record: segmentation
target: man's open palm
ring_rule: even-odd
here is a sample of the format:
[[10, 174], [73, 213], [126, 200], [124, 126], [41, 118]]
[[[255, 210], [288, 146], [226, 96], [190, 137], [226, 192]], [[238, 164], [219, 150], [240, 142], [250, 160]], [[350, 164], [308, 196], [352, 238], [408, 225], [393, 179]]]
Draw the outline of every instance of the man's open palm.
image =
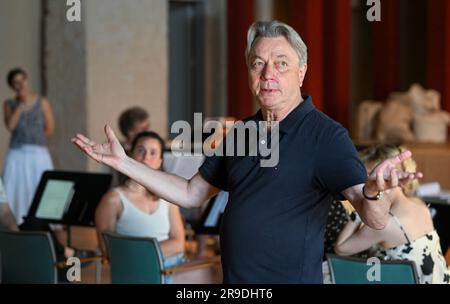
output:
[[126, 156], [124, 149], [117, 138], [110, 126], [106, 124], [105, 128], [105, 132], [107, 140], [104, 144], [99, 144], [81, 134], [77, 134], [73, 139], [72, 137], [72, 142], [76, 145], [85, 153], [93, 159], [100, 163], [105, 164], [116, 169], [120, 161], [127, 157]]

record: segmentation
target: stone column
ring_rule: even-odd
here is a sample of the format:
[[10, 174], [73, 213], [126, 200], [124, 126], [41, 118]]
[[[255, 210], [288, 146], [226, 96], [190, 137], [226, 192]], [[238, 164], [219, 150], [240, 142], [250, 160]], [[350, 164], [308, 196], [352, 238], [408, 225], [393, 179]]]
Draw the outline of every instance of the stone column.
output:
[[51, 148], [57, 168], [75, 170], [102, 170], [95, 162], [87, 160], [70, 142], [71, 135], [81, 131], [99, 142], [104, 140], [103, 126], [108, 122], [119, 135], [117, 121], [119, 114], [126, 108], [137, 105], [149, 110], [152, 129], [167, 137], [167, 113], [168, 109], [167, 96], [168, 73], [167, 44], [167, 0], [135, 0], [131, 1], [109, 0], [82, 1], [81, 22], [67, 22], [66, 17], [67, 8], [65, 1], [47, 0], [48, 12], [45, 17], [47, 26], [45, 32], [46, 48], [45, 65], [48, 96], [54, 102], [57, 125], [56, 138], [52, 141]]

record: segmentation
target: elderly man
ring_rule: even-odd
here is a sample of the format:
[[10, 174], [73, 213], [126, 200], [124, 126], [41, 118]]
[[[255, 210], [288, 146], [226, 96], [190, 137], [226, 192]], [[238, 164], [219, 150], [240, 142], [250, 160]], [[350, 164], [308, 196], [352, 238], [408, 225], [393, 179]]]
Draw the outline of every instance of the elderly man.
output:
[[307, 49], [300, 37], [290, 26], [276, 21], [254, 23], [249, 30], [246, 54], [250, 88], [261, 107], [257, 114], [245, 121], [279, 122], [279, 163], [273, 167], [262, 167], [257, 156], [208, 156], [197, 174], [189, 180], [150, 169], [126, 156], [116, 137], [109, 126], [105, 127], [107, 142], [100, 145], [80, 134], [71, 140], [93, 159], [108, 165], [131, 177], [157, 195], [182, 207], [196, 207], [220, 190], [229, 191], [229, 199], [221, 226], [221, 246], [224, 283], [322, 283], [321, 263], [323, 252], [323, 237], [327, 213], [333, 196], [343, 195], [352, 203], [365, 222], [373, 228], [380, 229], [386, 225], [390, 203], [383, 198], [383, 191], [396, 187], [403, 181], [421, 176], [396, 171], [394, 166], [411, 156], [410, 152], [403, 153], [378, 165], [368, 176], [345, 129], [322, 113], [315, 109], [311, 97], [302, 96], [301, 89], [307, 69]]

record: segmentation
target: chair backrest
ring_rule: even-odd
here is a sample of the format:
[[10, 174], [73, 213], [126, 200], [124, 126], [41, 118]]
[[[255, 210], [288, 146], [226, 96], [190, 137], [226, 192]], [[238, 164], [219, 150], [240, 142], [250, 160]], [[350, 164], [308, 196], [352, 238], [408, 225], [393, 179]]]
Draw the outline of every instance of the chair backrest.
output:
[[332, 281], [337, 284], [418, 284], [419, 282], [414, 262], [410, 261], [397, 260], [393, 261], [380, 261], [379, 265], [379, 269], [373, 268], [378, 266], [366, 260], [352, 257], [345, 257], [329, 254], [327, 254], [328, 266], [329, 264]]
[[163, 267], [163, 256], [158, 241], [154, 238], [133, 237], [120, 235], [115, 233], [108, 232], [103, 234], [106, 244], [111, 270], [111, 283], [116, 284], [157, 284], [164, 283], [164, 277], [162, 273]]
[[25, 231], [18, 232], [10, 231], [6, 231], [0, 230], [0, 237], [1, 274], [1, 283], [20, 284], [28, 284], [32, 283], [43, 284], [50, 284], [57, 283], [57, 277], [56, 258], [52, 240], [49, 232]]

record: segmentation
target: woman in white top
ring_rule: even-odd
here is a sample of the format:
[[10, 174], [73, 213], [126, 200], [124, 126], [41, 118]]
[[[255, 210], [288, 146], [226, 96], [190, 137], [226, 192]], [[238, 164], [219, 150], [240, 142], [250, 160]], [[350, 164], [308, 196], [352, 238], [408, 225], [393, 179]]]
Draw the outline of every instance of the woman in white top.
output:
[[[346, 225], [339, 236], [335, 248], [336, 253], [340, 255], [352, 255], [365, 250], [374, 245], [379, 245], [384, 249], [385, 259], [394, 260], [409, 260], [415, 263], [420, 283], [450, 283], [450, 271], [446, 264], [440, 244], [439, 237], [434, 227], [429, 209], [421, 200], [413, 195], [419, 182], [412, 180], [396, 188], [384, 192], [392, 203], [390, 211], [390, 220], [383, 230], [375, 230], [362, 224], [358, 216], [353, 217]], [[376, 164], [405, 150], [404, 148], [395, 145], [383, 144], [367, 150], [361, 153], [361, 158], [370, 172]], [[406, 172], [416, 172], [416, 165], [414, 160], [410, 159], [403, 162], [396, 170]]]
[[[169, 267], [180, 262], [184, 251], [185, 233], [182, 219], [178, 207], [152, 194], [145, 188], [133, 180], [127, 179], [123, 184], [104, 195], [96, 211], [96, 226], [100, 248], [105, 257], [107, 253], [101, 233], [108, 231], [130, 236], [153, 237], [158, 239], [165, 259], [165, 266]], [[154, 169], [161, 169], [163, 160], [163, 152], [164, 142], [156, 132], [145, 131], [138, 134], [132, 142], [131, 153], [132, 158]]]

